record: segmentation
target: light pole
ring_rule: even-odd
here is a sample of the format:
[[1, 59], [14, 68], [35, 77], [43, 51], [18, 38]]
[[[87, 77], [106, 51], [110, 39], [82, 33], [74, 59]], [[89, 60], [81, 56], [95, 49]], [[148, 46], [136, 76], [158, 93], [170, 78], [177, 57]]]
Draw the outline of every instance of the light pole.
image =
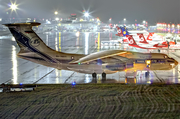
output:
[[124, 18], [124, 26], [126, 22], [126, 18]]
[[58, 11], [55, 11], [54, 13], [56, 22], [58, 22], [59, 18], [57, 17], [58, 13]]
[[143, 24], [145, 27], [146, 22], [147, 21], [143, 20]]
[[16, 9], [18, 9], [17, 5], [14, 3], [13, 2], [10, 6], [10, 8], [12, 11], [16, 11]]
[[58, 17], [54, 20], [59, 21], [59, 18]]
[[59, 13], [56, 11], [53, 13], [56, 15]]
[[86, 21], [87, 19], [86, 18], [90, 17], [89, 16], [89, 13], [87, 12], [84, 13], [85, 19]]
[[112, 19], [111, 17], [109, 20], [109, 23], [111, 23]]
[[[15, 11], [15, 13], [18, 8], [18, 5], [16, 3], [12, 3], [8, 6], [11, 7], [8, 9], [11, 9], [11, 12]], [[11, 22], [11, 17], [10, 19], [10, 24]]]

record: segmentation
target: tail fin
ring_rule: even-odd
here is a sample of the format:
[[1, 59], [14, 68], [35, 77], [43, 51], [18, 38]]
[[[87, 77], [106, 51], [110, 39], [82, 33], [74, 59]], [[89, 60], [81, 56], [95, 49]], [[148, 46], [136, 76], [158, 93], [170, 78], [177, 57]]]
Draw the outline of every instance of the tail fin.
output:
[[24, 52], [22, 53], [32, 52], [37, 54], [42, 58], [47, 61], [51, 62], [55, 62], [52, 57], [47, 54], [47, 52], [51, 52], [54, 51], [52, 52], [56, 51], [52, 49], [47, 46], [46, 45], [41, 39], [32, 29], [33, 26], [37, 26], [41, 24], [39, 23], [35, 23], [36, 22], [32, 23], [21, 23], [7, 24], [3, 24], [8, 27], [10, 31], [13, 35], [15, 37], [16, 41], [18, 44], [21, 50], [20, 53]]
[[152, 41], [152, 37], [154, 33], [149, 33], [148, 38], [147, 36], [147, 40], [148, 40]]
[[133, 35], [126, 35], [127, 39], [128, 37], [129, 42], [129, 46], [135, 47], [143, 49], [155, 49], [155, 47], [150, 48], [144, 47], [140, 47], [142, 46], [137, 45], [133, 37], [131, 36]]
[[129, 42], [129, 46], [137, 46], [137, 45], [132, 35], [126, 35], [127, 39], [128, 37]]
[[118, 34], [115, 35], [118, 36], [122, 37], [123, 35], [123, 33], [121, 29], [117, 26], [116, 26]]
[[138, 37], [139, 35], [140, 43], [143, 43], [148, 44], [148, 43], [145, 38], [143, 34], [141, 33], [137, 33]]
[[127, 30], [126, 26], [122, 27], [120, 27], [122, 31], [123, 35], [123, 36], [130, 35], [128, 31]]
[[124, 25], [124, 27], [120, 27], [116, 26], [118, 32], [119, 33], [115, 35], [118, 36], [124, 36], [129, 35], [129, 33], [126, 28]]

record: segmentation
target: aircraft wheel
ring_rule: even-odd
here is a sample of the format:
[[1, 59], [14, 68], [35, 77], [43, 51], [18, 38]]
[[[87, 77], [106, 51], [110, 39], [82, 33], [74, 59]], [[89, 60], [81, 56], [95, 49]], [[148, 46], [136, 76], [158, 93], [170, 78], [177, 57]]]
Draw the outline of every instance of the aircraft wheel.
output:
[[106, 73], [103, 72], [102, 74], [102, 78], [106, 78]]
[[92, 76], [94, 78], [96, 78], [97, 74], [95, 73], [93, 73]]

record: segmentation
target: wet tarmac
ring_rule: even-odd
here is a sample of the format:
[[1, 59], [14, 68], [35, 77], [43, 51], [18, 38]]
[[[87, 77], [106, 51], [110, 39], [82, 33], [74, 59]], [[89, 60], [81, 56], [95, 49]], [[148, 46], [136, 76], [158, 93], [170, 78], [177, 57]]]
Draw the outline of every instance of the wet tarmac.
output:
[[[180, 72], [179, 65], [172, 70], [164, 71], [150, 71], [149, 77], [145, 77], [145, 71], [137, 71], [137, 74], [134, 79], [133, 74], [126, 74], [126, 72], [120, 72], [113, 74], [107, 74], [106, 79], [102, 79], [101, 75], [98, 75], [96, 80], [92, 78], [91, 74], [87, 74], [79, 73], [72, 71], [63, 70], [59, 70], [34, 63], [17, 57], [16, 55], [20, 50], [15, 40], [9, 32], [0, 32], [0, 83], [13, 84], [17, 84], [21, 83], [26, 84], [59, 84], [76, 82], [77, 83], [133, 83], [142, 84], [140, 83], [147, 84], [156, 82], [167, 83], [180, 83], [180, 79], [179, 74]], [[118, 38], [114, 33], [108, 32], [104, 33], [104, 32], [99, 33], [93, 32], [95, 33], [85, 32], [79, 34], [79, 35], [75, 32], [48, 32], [44, 33], [37, 33], [47, 45], [52, 48], [58, 51], [69, 53], [86, 54], [86, 55], [91, 53], [96, 52], [103, 50], [117, 49], [122, 50], [129, 50], [143, 52], [159, 52], [156, 50], [151, 50], [151, 51], [133, 48], [129, 47], [125, 44], [124, 45], [108, 46], [101, 46], [100, 42], [103, 41], [117, 40]], [[167, 51], [167, 50], [160, 51], [169, 54], [173, 58], [180, 62], [180, 50], [175, 50], [177, 51], [171, 50]]]

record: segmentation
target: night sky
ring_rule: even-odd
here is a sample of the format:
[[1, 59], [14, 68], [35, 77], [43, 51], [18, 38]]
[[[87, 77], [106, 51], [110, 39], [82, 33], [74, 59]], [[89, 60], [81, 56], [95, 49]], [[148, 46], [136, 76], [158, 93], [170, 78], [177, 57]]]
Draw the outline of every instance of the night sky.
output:
[[[58, 10], [57, 11], [59, 12], [58, 16], [64, 18], [65, 18], [69, 17], [71, 13], [76, 13], [78, 17], [82, 17], [82, 11], [85, 10], [89, 11], [93, 17], [99, 17], [101, 21], [106, 22], [108, 22], [109, 18], [112, 18], [112, 22], [116, 23], [121, 22], [122, 22], [124, 18], [126, 18], [128, 23], [129, 22], [134, 22], [136, 18], [137, 22], [141, 22], [142, 20], [146, 20], [151, 23], [161, 22], [172, 23], [180, 23], [180, 0], [16, 0], [16, 3], [19, 4], [19, 10], [17, 10], [17, 15], [14, 13], [10, 14], [10, 10], [8, 10], [8, 3], [10, 3], [10, 0], [0, 0], [0, 16], [3, 17], [20, 17], [25, 18], [23, 17], [48, 18], [55, 18], [54, 11]], [[7, 15], [7, 11], [9, 11], [9, 14]]]

